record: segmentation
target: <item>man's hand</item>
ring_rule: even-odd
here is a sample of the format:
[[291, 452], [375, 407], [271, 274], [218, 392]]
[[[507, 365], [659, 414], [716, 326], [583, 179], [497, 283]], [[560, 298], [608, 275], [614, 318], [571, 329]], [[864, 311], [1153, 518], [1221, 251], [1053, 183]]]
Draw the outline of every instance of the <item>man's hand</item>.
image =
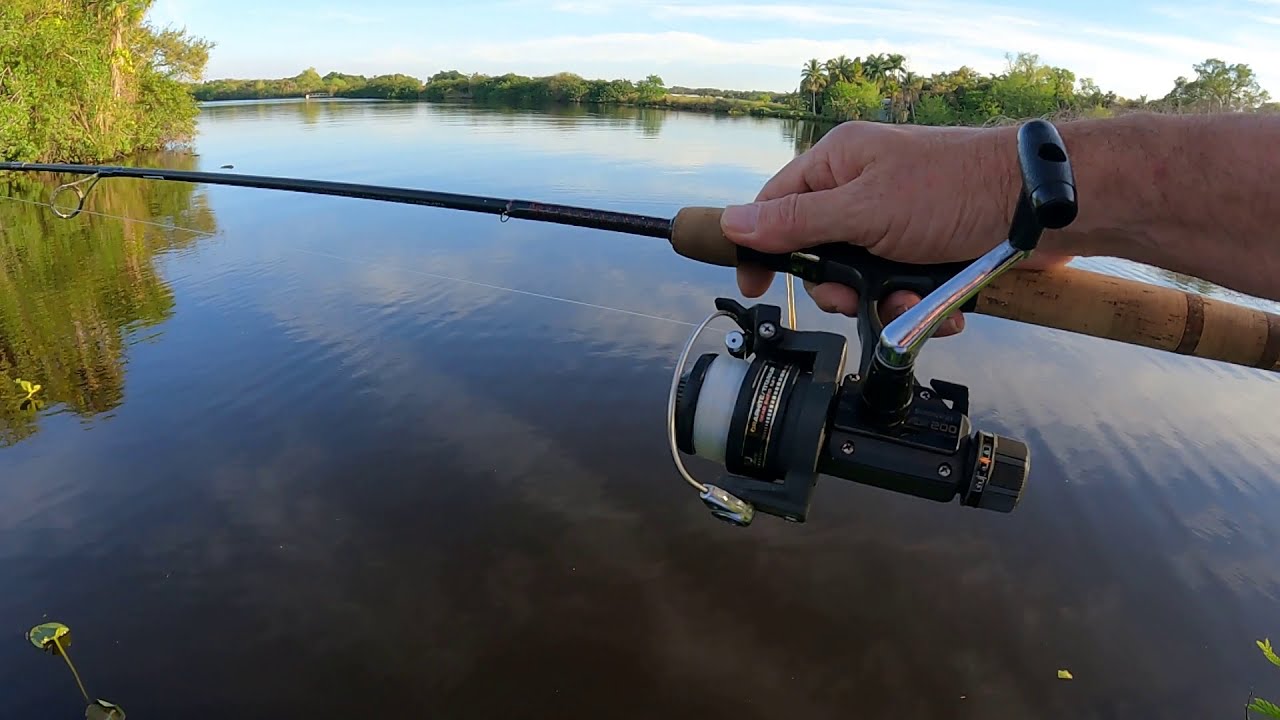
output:
[[[847, 122], [831, 130], [808, 151], [794, 159], [769, 180], [751, 204], [727, 207], [721, 218], [722, 232], [735, 243], [766, 252], [787, 252], [827, 242], [844, 241], [859, 245], [884, 258], [911, 263], [933, 263], [974, 259], [1005, 240], [1020, 187], [1015, 128], [978, 129], [907, 126], [867, 122]], [[858, 300], [856, 291], [835, 283], [805, 285], [816, 304], [825, 311], [855, 316]], [[739, 288], [746, 297], [758, 297], [768, 289], [774, 273], [753, 267], [738, 268]], [[895, 292], [881, 302], [881, 320], [887, 323], [921, 300], [915, 293]], [[1037, 253], [1018, 267], [1044, 268], [1065, 264], [1071, 256]], [[962, 331], [964, 318], [956, 313], [938, 329], [938, 337]]]

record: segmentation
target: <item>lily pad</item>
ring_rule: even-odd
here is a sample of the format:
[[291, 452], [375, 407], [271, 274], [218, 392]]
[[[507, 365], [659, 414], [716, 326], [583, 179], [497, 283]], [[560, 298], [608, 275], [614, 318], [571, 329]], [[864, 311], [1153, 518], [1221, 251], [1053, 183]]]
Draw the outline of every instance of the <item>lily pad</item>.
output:
[[28, 636], [31, 643], [37, 648], [57, 654], [57, 649], [59, 645], [63, 648], [69, 647], [71, 643], [70, 630], [65, 624], [54, 622], [49, 622], [35, 626], [29, 632]]

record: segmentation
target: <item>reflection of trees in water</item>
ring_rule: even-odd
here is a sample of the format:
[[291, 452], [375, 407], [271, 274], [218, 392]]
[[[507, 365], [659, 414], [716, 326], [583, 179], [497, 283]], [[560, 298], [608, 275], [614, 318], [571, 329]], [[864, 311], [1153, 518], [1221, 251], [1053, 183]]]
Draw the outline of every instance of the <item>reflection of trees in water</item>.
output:
[[637, 111], [636, 124], [645, 138], [655, 138], [660, 135], [663, 123], [665, 119], [666, 111], [652, 108], [639, 108]]
[[[153, 269], [154, 255], [193, 242], [197, 234], [117, 218], [121, 217], [210, 232], [215, 229], [215, 219], [204, 198], [192, 184], [109, 178], [96, 185], [86, 203], [87, 212], [71, 220], [58, 219], [43, 205], [0, 199], [0, 446], [11, 444], [36, 432], [36, 412], [19, 408], [25, 394], [14, 381], [19, 378], [43, 385], [36, 397], [46, 408], [60, 403], [87, 417], [116, 407], [123, 398], [123, 332], [165, 321], [172, 311], [173, 294]], [[25, 176], [0, 182], [0, 196], [44, 203], [57, 180]], [[194, 169], [193, 156], [153, 154], [132, 159], [136, 164]]]
[[[205, 104], [201, 106], [200, 113], [204, 116], [221, 119], [259, 119], [289, 117], [296, 117], [306, 124], [316, 123], [322, 118], [336, 118], [368, 113], [370, 100], [352, 101], [337, 99], [322, 99], [306, 100], [299, 99], [283, 101], [252, 101]], [[378, 103], [381, 112], [392, 107], [412, 111], [413, 103]]]
[[780, 119], [781, 131], [784, 138], [792, 143], [796, 155], [800, 155], [808, 150], [822, 138], [836, 123], [820, 121]]

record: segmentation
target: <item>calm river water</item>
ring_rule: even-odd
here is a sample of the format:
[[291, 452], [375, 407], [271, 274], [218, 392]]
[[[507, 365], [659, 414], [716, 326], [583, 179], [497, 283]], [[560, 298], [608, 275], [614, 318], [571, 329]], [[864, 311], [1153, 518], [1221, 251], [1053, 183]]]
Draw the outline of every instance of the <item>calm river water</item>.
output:
[[[26, 629], [48, 619], [70, 625], [74, 659], [91, 693], [122, 705], [131, 717], [234, 718], [1031, 718], [1239, 717], [1251, 691], [1280, 702], [1280, 676], [1253, 643], [1280, 634], [1280, 384], [1266, 374], [975, 316], [964, 334], [928, 345], [920, 374], [969, 384], [975, 425], [1029, 440], [1033, 461], [1028, 493], [1012, 515], [972, 511], [824, 478], [804, 526], [763, 517], [745, 531], [714, 521], [675, 473], [665, 446], [663, 414], [674, 355], [717, 295], [738, 296], [731, 271], [685, 262], [657, 240], [416, 207], [254, 190], [112, 180], [97, 186], [81, 218], [59, 221], [40, 205], [49, 186], [0, 184], [0, 258], [0, 704], [11, 718], [80, 718], [84, 705], [64, 665], [27, 644]], [[145, 156], [134, 163], [415, 186], [669, 215], [683, 205], [742, 201], [818, 133], [799, 123], [619, 109], [504, 110], [420, 104], [318, 101], [208, 105], [202, 113], [193, 155]], [[802, 294], [800, 325], [855, 334], [849, 320], [821, 315]], [[1092, 266], [1214, 292], [1208, 285], [1107, 261]], [[32, 407], [14, 379], [42, 384]]]

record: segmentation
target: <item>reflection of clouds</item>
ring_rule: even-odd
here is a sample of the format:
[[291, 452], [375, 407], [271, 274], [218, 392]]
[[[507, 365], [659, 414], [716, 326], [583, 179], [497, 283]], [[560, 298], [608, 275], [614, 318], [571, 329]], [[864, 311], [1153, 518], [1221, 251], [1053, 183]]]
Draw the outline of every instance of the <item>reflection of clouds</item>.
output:
[[[1046, 536], [1071, 547], [1115, 535], [1117, 524], [1145, 528], [1165, 546], [1168, 570], [1187, 578], [1185, 568], [1197, 567], [1195, 585], [1209, 592], [1268, 593], [1278, 579], [1261, 519], [1239, 518], [1253, 529], [1224, 548], [1200, 546], [1205, 521], [1198, 508], [1224, 502], [1238, 511], [1244, 503], [1276, 503], [1275, 476], [1261, 471], [1277, 458], [1265, 419], [1276, 402], [1276, 387], [1264, 374], [986, 318], [974, 318], [971, 330], [961, 337], [935, 341], [925, 353], [925, 374], [970, 384], [977, 425], [1032, 439], [1034, 457], [1031, 489], [1018, 514], [1032, 518], [1064, 508], [1099, 538], [1067, 540], [1081, 531], [1066, 523]], [[429, 304], [433, 322], [470, 324], [483, 333], [495, 323], [534, 323], [537, 336], [552, 336], [572, 356], [584, 347], [600, 347], [617, 356], [666, 363], [689, 329], [621, 316], [586, 307], [544, 308], [541, 302], [506, 295], [504, 291], [413, 277], [419, 272], [482, 278], [487, 283], [553, 292], [580, 300], [694, 321], [710, 306], [709, 279], [672, 261], [651, 261], [647, 245], [622, 243], [596, 255], [579, 253], [574, 239], [528, 226], [493, 245], [415, 255], [402, 247], [364, 253], [356, 263], [331, 270], [346, 279], [317, 281], [352, 302]], [[1109, 626], [1130, 621], [1125, 587], [1115, 584], [1071, 612], [1075, 622]], [[830, 480], [819, 485], [815, 526], [823, 527], [852, 492]], [[474, 418], [478, 426], [494, 425], [502, 435], [525, 438], [531, 426], [481, 410]], [[337, 344], [355, 351], [383, 337], [376, 327], [365, 326]], [[304, 321], [312, 340], [331, 342], [337, 323], [329, 317]], [[407, 350], [394, 352], [406, 365], [376, 373], [431, 378], [430, 369], [413, 367]], [[450, 427], [443, 434], [479, 453], [484, 434]], [[572, 513], [567, 497], [550, 492], [538, 503]], [[980, 564], [972, 587], [992, 582], [996, 568]], [[461, 413], [468, 400], [462, 395], [439, 406], [445, 414]], [[1112, 559], [1100, 565], [1124, 575], [1129, 559]], [[853, 331], [836, 318], [822, 318], [825, 329]], [[529, 440], [537, 457], [548, 449], [547, 439]], [[806, 304], [800, 316], [807, 326], [819, 319]], [[578, 511], [609, 516], [608, 505]], [[1105, 582], [1094, 572], [1088, 580], [1072, 574], [1080, 583]], [[683, 282], [670, 282], [663, 270], [674, 276], [691, 273]], [[1043, 617], [1035, 616], [1034, 629], [1046, 633]], [[935, 553], [942, 549], [928, 544], [913, 551]], [[544, 254], [539, 241], [562, 246]], [[319, 247], [332, 247], [326, 237], [311, 238]], [[564, 257], [574, 264], [566, 270], [553, 264]], [[1022, 575], [1009, 571], [1007, 582], [1015, 586]], [[291, 314], [284, 322], [295, 326], [304, 320]], [[500, 313], [511, 313], [520, 320], [499, 320]], [[342, 266], [351, 260], [328, 258]]]
[[[384, 154], [393, 148], [397, 157], [419, 157], [424, 170], [487, 158], [519, 165], [519, 156], [532, 156], [574, 166], [582, 172], [598, 173], [605, 169], [599, 161], [670, 170], [673, 175], [691, 169], [718, 167], [768, 176], [793, 157], [792, 147], [776, 141], [775, 126], [715, 115], [617, 107], [578, 116], [535, 110], [503, 112], [427, 103], [406, 104], [372, 103], [357, 110], [324, 110], [316, 133], [305, 140], [327, 155], [315, 167], [343, 167], [347, 180], [353, 171], [387, 172], [369, 153]], [[261, 144], [269, 159], [273, 144], [286, 140], [295, 148], [300, 141], [293, 130], [307, 103], [283, 103], [253, 107], [254, 138], [246, 140], [243, 113], [251, 112], [247, 107], [206, 108], [200, 123], [202, 153], [220, 158], [233, 151], [237, 156], [262, 158], [242, 143]], [[378, 122], [380, 141], [372, 144], [365, 134], [369, 122]], [[333, 157], [353, 151], [351, 164]], [[658, 123], [660, 143], [650, 136]], [[241, 146], [220, 150], [223, 144]]]

